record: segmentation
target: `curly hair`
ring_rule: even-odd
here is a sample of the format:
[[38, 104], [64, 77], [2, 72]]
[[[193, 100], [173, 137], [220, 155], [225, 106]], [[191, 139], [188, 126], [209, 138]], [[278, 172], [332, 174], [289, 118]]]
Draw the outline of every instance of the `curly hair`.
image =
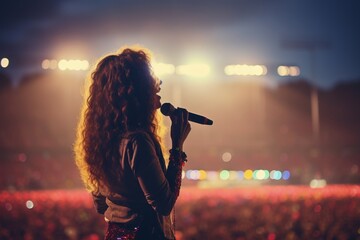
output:
[[77, 134], [74, 148], [75, 152], [75, 159], [83, 181], [87, 189], [94, 194], [98, 193], [102, 188], [113, 193], [115, 190], [111, 183], [117, 182], [120, 178], [120, 171], [118, 171], [120, 162], [119, 144], [121, 139], [126, 133], [139, 130], [148, 132], [155, 140], [160, 141], [160, 137], [158, 134], [158, 123], [156, 115], [156, 94], [159, 88], [156, 78], [152, 74], [149, 56], [145, 49], [135, 50], [127, 48], [117, 54], [109, 55], [101, 59], [92, 73], [90, 79], [90, 85], [88, 89], [88, 96], [85, 96], [80, 119], [77, 130]]

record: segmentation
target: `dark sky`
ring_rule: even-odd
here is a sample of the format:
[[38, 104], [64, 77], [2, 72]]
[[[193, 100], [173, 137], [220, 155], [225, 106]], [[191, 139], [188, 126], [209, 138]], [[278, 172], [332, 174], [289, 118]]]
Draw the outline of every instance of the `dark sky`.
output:
[[[40, 70], [41, 61], [46, 58], [73, 58], [88, 59], [92, 62], [97, 58], [109, 52], [115, 51], [123, 45], [141, 44], [154, 52], [157, 60], [177, 65], [186, 63], [193, 58], [205, 59], [214, 69], [214, 76], [222, 79], [231, 78], [224, 75], [222, 71], [226, 64], [264, 64], [271, 67], [283, 64], [300, 65], [303, 77], [322, 87], [331, 87], [339, 81], [360, 79], [360, 1], [354, 0], [337, 1], [333, 0], [262, 0], [236, 0], [181, 1], [169, 0], [165, 1], [131, 0], [104, 1], [86, 0], [60, 0], [56, 1], [44, 0], [2, 0], [0, 7], [0, 58], [7, 56], [10, 60], [10, 67], [1, 70], [16, 78], [28, 72]], [[276, 81], [282, 81], [281, 77], [275, 77], [270, 70], [268, 77]], [[310, 70], [313, 65], [315, 70]]]

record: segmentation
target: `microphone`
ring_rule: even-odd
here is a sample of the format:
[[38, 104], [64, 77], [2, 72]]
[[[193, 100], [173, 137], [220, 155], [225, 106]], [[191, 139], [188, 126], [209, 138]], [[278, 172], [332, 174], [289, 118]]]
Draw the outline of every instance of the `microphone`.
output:
[[[189, 112], [188, 115], [188, 120], [197, 123], [207, 125], [212, 125], [213, 123], [213, 121], [203, 116]], [[163, 115], [167, 116], [171, 116], [177, 109], [170, 103], [163, 103], [160, 110]]]

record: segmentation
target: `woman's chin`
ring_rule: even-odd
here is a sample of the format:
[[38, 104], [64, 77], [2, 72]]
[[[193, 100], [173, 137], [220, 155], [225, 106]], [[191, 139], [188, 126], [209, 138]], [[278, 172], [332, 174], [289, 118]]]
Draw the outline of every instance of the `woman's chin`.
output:
[[156, 109], [160, 109], [161, 107], [161, 102], [159, 101], [156, 105]]

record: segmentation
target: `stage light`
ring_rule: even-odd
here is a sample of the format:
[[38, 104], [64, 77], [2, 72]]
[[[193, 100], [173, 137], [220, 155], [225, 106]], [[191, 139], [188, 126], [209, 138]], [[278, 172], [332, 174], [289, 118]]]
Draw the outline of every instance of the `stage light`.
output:
[[228, 180], [230, 176], [230, 174], [228, 170], [222, 170], [220, 173], [220, 179], [223, 180]]
[[203, 170], [199, 170], [199, 180], [205, 180], [207, 177], [207, 172]]
[[265, 171], [263, 170], [258, 170], [256, 173], [256, 179], [261, 180], [265, 179]]
[[279, 66], [277, 69], [278, 75], [281, 76], [285, 76], [289, 75], [289, 71], [288, 67], [284, 66]]
[[287, 181], [290, 177], [290, 171], [286, 170], [282, 172], [278, 170], [272, 170], [269, 174], [269, 170], [265, 170], [261, 169], [255, 170], [248, 169], [244, 171], [225, 170], [219, 171], [192, 170], [182, 171], [182, 179], [186, 178], [190, 180], [201, 181], [206, 180], [215, 181], [219, 179], [224, 181], [229, 180], [233, 181], [250, 180], [265, 180], [270, 179], [278, 181], [282, 179]]
[[257, 180], [257, 175], [256, 177], [258, 170], [254, 170], [252, 176], [253, 179]]
[[300, 71], [299, 67], [295, 66], [290, 66], [289, 68], [289, 72], [290, 76], [298, 76], [300, 75]]
[[42, 61], [42, 68], [46, 70], [50, 68], [50, 60], [48, 59], [46, 59]]
[[171, 75], [175, 73], [175, 66], [171, 64], [161, 63], [157, 63], [155, 62], [150, 65], [152, 65], [152, 69], [155, 75], [160, 77], [161, 76], [167, 75]]
[[207, 76], [210, 72], [210, 68], [208, 65], [204, 64], [189, 64], [187, 65], [180, 65], [176, 67], [176, 72], [178, 75], [182, 75], [196, 77], [202, 77]]
[[200, 175], [198, 170], [192, 170], [190, 173], [190, 179], [195, 180], [199, 180], [199, 177]]
[[276, 170], [272, 170], [270, 173], [270, 178], [274, 180], [280, 180], [282, 177], [282, 173], [280, 171]]
[[247, 169], [244, 173], [244, 178], [248, 180], [252, 179], [253, 175], [253, 171], [249, 169]]
[[71, 59], [69, 60], [61, 59], [58, 64], [58, 68], [63, 71], [68, 70], [73, 70], [77, 71], [82, 70], [87, 70], [89, 66], [89, 62], [86, 60], [77, 60]]
[[300, 68], [297, 66], [284, 66], [282, 65], [277, 68], [278, 75], [281, 76], [299, 76], [300, 74]]
[[282, 172], [278, 171], [276, 171], [275, 176], [275, 180], [280, 180], [282, 177]]
[[187, 174], [185, 174], [187, 179], [191, 179], [191, 174], [192, 170], [187, 170], [186, 173]]
[[264, 65], [260, 65], [260, 66], [262, 70], [262, 75], [266, 75], [267, 73], [267, 67]]
[[5, 58], [2, 58], [0, 63], [1, 67], [6, 68], [8, 67], [10, 62], [8, 58], [4, 57]]
[[238, 174], [238, 178], [239, 180], [243, 180], [244, 176], [244, 172], [242, 171], [238, 171], [237, 174]]
[[32, 209], [34, 207], [34, 203], [30, 200], [26, 201], [26, 206], [28, 209]]
[[269, 171], [268, 170], [264, 170], [264, 175], [265, 173], [264, 179], [266, 179], [264, 180], [269, 179], [270, 175]]
[[225, 152], [224, 154], [223, 152], [222, 159], [224, 162], [228, 162], [231, 161], [232, 157], [231, 153], [227, 152]]
[[61, 71], [65, 71], [66, 70], [68, 66], [67, 65], [67, 61], [65, 59], [61, 59], [58, 63], [58, 67]]
[[290, 177], [290, 172], [286, 170], [284, 171], [283, 172], [282, 177], [284, 180], [288, 180]]
[[260, 76], [265, 75], [267, 74], [267, 70], [266, 66], [262, 65], [249, 65], [245, 64], [241, 65], [237, 64], [239, 65], [229, 65], [225, 66], [224, 70], [225, 74], [231, 76], [231, 75], [250, 76]]
[[327, 184], [326, 180], [322, 179], [313, 179], [312, 181], [311, 179], [310, 186], [312, 188], [322, 188], [326, 186]]
[[[43, 69], [45, 70], [52, 69], [50, 70], [54, 70], [58, 67], [58, 63], [57, 60], [53, 59], [52, 60], [48, 59], [44, 59], [42, 62], [42, 64], [41, 64]], [[63, 62], [62, 64], [64, 64]]]
[[276, 176], [276, 171], [274, 170], [273, 169], [270, 173], [270, 179], [271, 179], [275, 180]]

